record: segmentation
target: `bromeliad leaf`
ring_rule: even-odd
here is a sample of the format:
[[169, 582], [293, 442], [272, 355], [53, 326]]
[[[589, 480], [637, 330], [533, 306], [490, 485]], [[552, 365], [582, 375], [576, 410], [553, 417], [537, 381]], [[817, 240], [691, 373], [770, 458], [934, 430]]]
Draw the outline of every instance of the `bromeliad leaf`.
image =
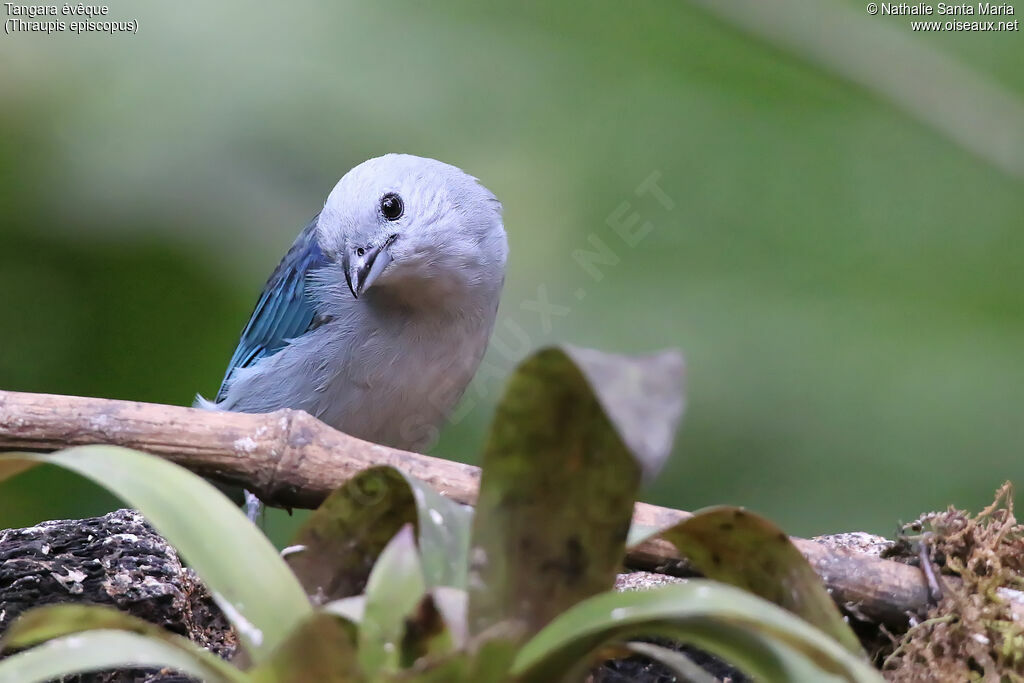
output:
[[521, 621], [524, 638], [537, 631], [553, 617], [583, 599], [612, 587], [621, 558], [642, 470], [655, 471], [667, 454], [682, 408], [680, 387], [682, 360], [676, 351], [636, 359], [580, 349], [548, 348], [527, 359], [514, 373], [498, 408], [483, 460], [483, 476], [474, 522], [470, 577], [470, 634], [477, 635], [500, 622]]
[[308, 595], [318, 604], [362, 594], [376, 558], [402, 527], [416, 520], [415, 497], [401, 474], [391, 467], [375, 467], [357, 474], [333, 492], [307, 520], [292, 539], [286, 561], [303, 585]]
[[[477, 681], [465, 676], [453, 676], [455, 671], [465, 672], [469, 666], [469, 658], [464, 651], [466, 643], [466, 592], [441, 585], [427, 593], [413, 611], [404, 618], [404, 628], [401, 637], [400, 660], [409, 667], [401, 672], [389, 674], [388, 680], [415, 681], [422, 683], [426, 681]], [[326, 612], [352, 617], [350, 621], [361, 625], [366, 607], [366, 596], [360, 595], [327, 603], [321, 609]]]
[[399, 672], [386, 679], [388, 683], [492, 683], [474, 678], [469, 671], [468, 657], [463, 653], [459, 653], [440, 662], [435, 662], [425, 666]]
[[468, 561], [473, 513], [473, 509], [444, 497], [430, 486], [409, 475], [406, 479], [413, 491], [416, 499], [418, 515], [416, 529], [420, 558], [428, 587], [448, 587], [466, 590]]
[[359, 630], [359, 661], [366, 674], [372, 678], [382, 671], [396, 671], [412, 662], [404, 661], [402, 646], [406, 633], [406, 622], [425, 595], [426, 588], [411, 525], [405, 525], [381, 554], [367, 582], [364, 613]]
[[320, 611], [334, 615], [342, 618], [357, 625], [362, 621], [365, 610], [365, 595], [359, 595], [340, 599], [325, 604], [320, 607]]
[[881, 677], [863, 659], [852, 654], [827, 635], [789, 612], [745, 591], [709, 580], [691, 580], [684, 584], [643, 591], [619, 593], [608, 592], [583, 602], [561, 615], [525, 644], [516, 659], [513, 674], [525, 683], [546, 683], [557, 680], [577, 662], [589, 666], [602, 647], [642, 637], [661, 636], [691, 643], [718, 655], [758, 679], [813, 683], [836, 679], [856, 683], [880, 683]]
[[29, 650], [10, 656], [0, 662], [0, 683], [41, 683], [80, 673], [127, 668], [168, 668], [199, 679], [207, 683], [243, 683], [248, 679], [236, 669], [234, 675], [212, 666], [192, 650], [186, 650], [170, 642], [136, 633], [113, 630], [97, 630], [57, 638]]
[[404, 525], [411, 523], [416, 525], [424, 573], [429, 586], [464, 586], [465, 582], [471, 513], [467, 508], [442, 497], [425, 484], [391, 467], [383, 466], [364, 470], [334, 492], [310, 517], [293, 539], [292, 546], [298, 550], [288, 554], [286, 560], [315, 602], [321, 603], [357, 595], [362, 592], [374, 563], [383, 549]]
[[161, 458], [115, 446], [84, 446], [49, 454], [0, 454], [0, 476], [9, 474], [28, 463], [56, 465], [91, 479], [139, 510], [197, 572], [237, 631], [253, 662], [260, 662], [281, 643], [290, 631], [312, 614], [312, 608], [300, 585], [272, 545], [233, 503], [202, 478]]
[[314, 681], [318, 683], [361, 683], [367, 680], [358, 664], [356, 650], [356, 626], [350, 622], [333, 614], [319, 612], [302, 624], [272, 655], [270, 659], [251, 671], [247, 680], [251, 683], [308, 683]]
[[467, 621], [467, 614], [468, 596], [466, 591], [444, 586], [432, 589], [431, 594], [433, 601], [445, 624], [450, 635], [453, 647], [458, 650], [464, 650], [468, 642]]
[[820, 578], [782, 530], [766, 519], [740, 508], [722, 506], [699, 511], [693, 516], [657, 534], [673, 544], [704, 576], [745, 589], [796, 614], [842, 643], [851, 653], [864, 654], [860, 642], [843, 618]]
[[117, 631], [146, 637], [154, 641], [160, 641], [194, 659], [196, 667], [217, 673], [221, 680], [241, 681], [245, 677], [237, 668], [189, 640], [153, 624], [110, 607], [95, 605], [61, 604], [32, 609], [15, 620], [0, 639], [0, 650], [29, 648], [43, 642], [76, 634], [100, 631]]
[[522, 640], [522, 629], [503, 622], [481, 634], [471, 646], [472, 651], [471, 674], [466, 680], [476, 683], [504, 683], [510, 679], [509, 673], [515, 660]]
[[670, 453], [677, 429], [685, 408], [684, 383], [685, 364], [682, 354], [675, 349], [644, 356], [626, 356], [577, 347], [568, 346], [564, 349], [582, 371], [612, 424], [641, 466], [645, 480], [649, 482], [659, 473]]

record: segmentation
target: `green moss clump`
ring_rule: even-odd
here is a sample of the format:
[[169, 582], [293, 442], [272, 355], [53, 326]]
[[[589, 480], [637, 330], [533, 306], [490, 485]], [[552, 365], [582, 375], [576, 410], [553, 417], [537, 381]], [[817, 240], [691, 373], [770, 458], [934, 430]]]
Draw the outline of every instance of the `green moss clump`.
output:
[[910, 628], [883, 664], [883, 671], [888, 681], [973, 681], [1024, 682], [1024, 594], [1013, 595], [1024, 588], [1024, 527], [1014, 518], [1012, 488], [1007, 482], [998, 490], [993, 504], [974, 516], [952, 507], [941, 513], [930, 513], [904, 527], [899, 548], [930, 558], [941, 597], [923, 620]]

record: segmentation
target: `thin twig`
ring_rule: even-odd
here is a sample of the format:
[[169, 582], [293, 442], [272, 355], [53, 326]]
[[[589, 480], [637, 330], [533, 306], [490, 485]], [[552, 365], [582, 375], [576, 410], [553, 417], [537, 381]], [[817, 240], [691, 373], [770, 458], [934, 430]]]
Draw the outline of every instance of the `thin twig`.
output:
[[923, 538], [919, 544], [919, 560], [921, 568], [926, 578], [930, 593], [930, 597], [935, 604], [942, 600], [943, 593], [936, 577], [930, 553], [930, 545], [927, 538]]

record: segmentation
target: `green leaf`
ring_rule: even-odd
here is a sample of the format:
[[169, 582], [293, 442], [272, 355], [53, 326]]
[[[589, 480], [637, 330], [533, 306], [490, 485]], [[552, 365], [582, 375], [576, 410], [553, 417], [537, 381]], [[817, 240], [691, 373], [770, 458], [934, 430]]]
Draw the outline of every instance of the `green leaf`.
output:
[[169, 668], [200, 679], [206, 683], [242, 683], [248, 679], [240, 672], [229, 675], [222, 669], [211, 667], [206, 659], [198, 656], [194, 650], [182, 648], [168, 641], [136, 633], [114, 630], [96, 630], [56, 638], [32, 649], [10, 656], [0, 662], [0, 683], [41, 683], [65, 676], [96, 671], [125, 668]]
[[[465, 591], [440, 585], [430, 590], [424, 600], [430, 598], [444, 624], [447, 639], [450, 639], [451, 649], [456, 650], [464, 649], [468, 640], [466, 620], [467, 595]], [[355, 624], [361, 624], [365, 613], [366, 595], [360, 595], [333, 601], [322, 606], [320, 610], [343, 618]], [[422, 601], [419, 609], [425, 609]], [[425, 614], [425, 619], [431, 616]], [[414, 614], [413, 619], [418, 619]]]
[[267, 661], [250, 671], [248, 680], [252, 683], [357, 683], [367, 680], [359, 665], [356, 649], [357, 629], [353, 623], [326, 612], [318, 612], [308, 619], [281, 644]]
[[357, 625], [361, 623], [365, 612], [365, 595], [353, 596], [329, 602], [323, 605], [318, 610], [340, 617]]
[[238, 669], [190, 640], [146, 621], [107, 606], [75, 604], [61, 604], [32, 609], [18, 617], [0, 639], [0, 650], [27, 648], [57, 638], [85, 632], [114, 630], [136, 634], [164, 642], [193, 657], [197, 663], [219, 673], [224, 680], [240, 680], [244, 677]]
[[[468, 657], [463, 656], [466, 643], [466, 611], [467, 597], [465, 591], [442, 586], [429, 591], [402, 621], [401, 636], [401, 644], [398, 650], [400, 668], [411, 673], [408, 678], [418, 680], [460, 680], [464, 679], [445, 679], [433, 666], [445, 662], [444, 671], [466, 670], [469, 665]], [[351, 617], [354, 622], [363, 623], [367, 596], [357, 596], [331, 602], [320, 608], [325, 612]], [[430, 670], [430, 674], [425, 678], [414, 677], [411, 672]], [[390, 652], [393, 646], [393, 639], [384, 643], [384, 649]], [[395, 615], [401, 615], [401, 609], [396, 608]], [[389, 673], [398, 671], [393, 666]], [[393, 659], [385, 657], [388, 661], [393, 663]]]
[[563, 349], [584, 374], [610, 421], [641, 466], [645, 480], [650, 481], [658, 474], [670, 454], [677, 429], [685, 408], [684, 385], [684, 359], [678, 350], [665, 350], [654, 354], [629, 356], [570, 346]]
[[471, 674], [466, 680], [475, 683], [503, 683], [509, 680], [509, 674], [518, 652], [522, 639], [522, 629], [503, 624], [499, 624], [480, 635], [477, 639], [471, 661]]
[[818, 575], [784, 532], [767, 519], [739, 508], [721, 506], [698, 511], [691, 517], [657, 534], [673, 544], [704, 576], [745, 589], [796, 614], [834, 638], [855, 654], [864, 654], [860, 642], [842, 616]]
[[299, 624], [312, 614], [312, 608], [301, 587], [273, 546], [237, 507], [208, 482], [185, 469], [155, 456], [115, 446], [82, 446], [47, 455], [26, 453], [0, 455], [0, 477], [19, 471], [28, 463], [57, 465], [94, 481], [142, 512], [145, 517], [199, 575], [235, 629], [254, 662], [262, 661]]
[[411, 525], [405, 525], [383, 551], [368, 580], [363, 618], [359, 630], [359, 660], [364, 671], [371, 677], [383, 671], [396, 671], [409, 663], [402, 660], [402, 647], [406, 629], [406, 620], [413, 612], [424, 596], [426, 588]]
[[525, 645], [518, 654], [513, 671], [524, 682], [547, 682], [561, 680], [562, 675], [581, 663], [589, 665], [600, 648], [608, 644], [625, 642], [637, 637], [664, 636], [691, 643], [719, 655], [756, 678], [774, 680], [818, 682], [829, 676], [856, 683], [881, 681], [880, 676], [865, 660], [852, 654], [828, 636], [793, 614], [747, 592], [708, 580], [692, 580], [682, 584], [644, 591], [602, 594], [579, 604], [553, 621]]
[[444, 497], [428, 485], [411, 476], [403, 475], [413, 490], [417, 502], [418, 518], [416, 528], [420, 559], [428, 588], [443, 586], [465, 590], [467, 583], [468, 561], [473, 513], [473, 509]]
[[467, 647], [468, 637], [467, 610], [468, 602], [468, 596], [465, 591], [449, 587], [442, 586], [434, 588], [431, 592], [434, 602], [444, 621], [451, 636], [453, 648], [457, 650], [463, 650]]
[[470, 673], [468, 656], [464, 653], [457, 653], [441, 661], [425, 663], [390, 675], [383, 679], [389, 682], [428, 683], [492, 683], [475, 678]]
[[498, 409], [483, 460], [483, 477], [474, 521], [470, 587], [470, 632], [476, 636], [496, 624], [512, 620], [522, 622], [527, 637], [571, 605], [611, 587], [619, 567], [642, 469], [653, 473], [668, 454], [682, 407], [680, 388], [682, 361], [676, 352], [633, 358], [580, 349], [548, 348], [527, 359], [512, 376]]
[[11, 478], [25, 471], [36, 467], [38, 463], [22, 459], [0, 459], [0, 482]]
[[286, 560], [315, 602], [328, 602], [362, 593], [373, 565], [383, 549], [406, 523], [416, 523], [422, 564], [428, 585], [465, 587], [471, 511], [466, 507], [442, 497], [422, 482], [391, 467], [381, 466], [364, 470], [333, 492], [309, 518], [293, 539], [291, 547], [297, 550], [287, 554]]

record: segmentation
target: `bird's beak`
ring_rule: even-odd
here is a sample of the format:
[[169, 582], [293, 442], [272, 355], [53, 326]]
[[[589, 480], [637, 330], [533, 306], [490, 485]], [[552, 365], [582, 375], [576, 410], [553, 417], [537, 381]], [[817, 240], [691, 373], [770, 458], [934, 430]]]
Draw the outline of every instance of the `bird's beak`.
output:
[[361, 294], [368, 289], [391, 262], [392, 258], [389, 248], [393, 238], [389, 238], [382, 244], [366, 248], [361, 256], [354, 251], [346, 250], [342, 265], [344, 270], [346, 281], [354, 297], [358, 299]]

